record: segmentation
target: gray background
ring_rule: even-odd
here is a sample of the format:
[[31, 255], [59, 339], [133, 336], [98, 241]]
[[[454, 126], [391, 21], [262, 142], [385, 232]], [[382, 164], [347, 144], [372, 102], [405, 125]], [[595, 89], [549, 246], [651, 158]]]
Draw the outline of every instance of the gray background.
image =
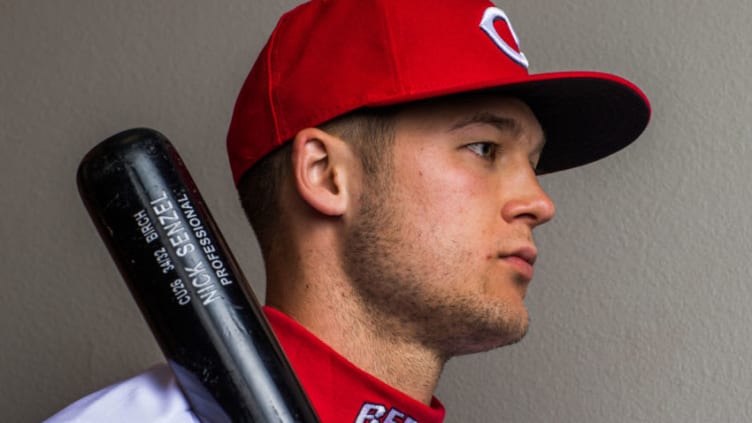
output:
[[[558, 219], [540, 230], [538, 238], [542, 254], [529, 297], [533, 328], [523, 343], [490, 353], [456, 359], [450, 362], [437, 394], [447, 405], [449, 422], [752, 422], [752, 331], [749, 216], [752, 194], [749, 178], [752, 71], [752, 2], [745, 0], [565, 0], [510, 0], [499, 4], [510, 16], [534, 71], [594, 69], [619, 73], [638, 83], [653, 100], [654, 119], [639, 143], [600, 163], [543, 178], [543, 183], [558, 204]], [[97, 141], [131, 126], [152, 126], [162, 131], [177, 145], [242, 266], [261, 294], [262, 271], [253, 235], [244, 220], [231, 183], [223, 145], [235, 95], [279, 15], [298, 1], [265, 0], [179, 1], [0, 1], [0, 141], [2, 148], [0, 218], [2, 286], [0, 290], [0, 407], [4, 421], [36, 422], [86, 393], [136, 373], [161, 360], [161, 354], [87, 216], [74, 186], [77, 162]]]

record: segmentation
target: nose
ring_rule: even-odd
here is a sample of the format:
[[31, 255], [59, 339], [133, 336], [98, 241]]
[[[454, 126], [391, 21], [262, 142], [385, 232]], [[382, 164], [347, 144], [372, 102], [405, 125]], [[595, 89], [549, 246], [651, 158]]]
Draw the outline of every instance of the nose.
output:
[[504, 220], [510, 223], [522, 220], [532, 228], [550, 221], [555, 216], [555, 206], [553, 202], [541, 186], [533, 169], [513, 179], [509, 185], [505, 184], [509, 187], [509, 195], [505, 200], [501, 213]]

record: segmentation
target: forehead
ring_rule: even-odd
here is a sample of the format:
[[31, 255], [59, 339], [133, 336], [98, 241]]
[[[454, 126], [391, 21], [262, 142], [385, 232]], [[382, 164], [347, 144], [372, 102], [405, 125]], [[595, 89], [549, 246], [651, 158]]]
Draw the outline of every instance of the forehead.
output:
[[405, 130], [452, 131], [478, 124], [486, 124], [508, 131], [513, 132], [517, 135], [523, 133], [543, 143], [543, 131], [537, 118], [527, 104], [517, 98], [495, 94], [468, 94], [429, 100], [408, 105], [401, 110], [397, 117], [397, 130]]

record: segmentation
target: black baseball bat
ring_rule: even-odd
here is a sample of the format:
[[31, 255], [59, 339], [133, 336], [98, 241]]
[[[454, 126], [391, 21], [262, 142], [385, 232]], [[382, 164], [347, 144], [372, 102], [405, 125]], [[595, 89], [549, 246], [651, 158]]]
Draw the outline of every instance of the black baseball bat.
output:
[[202, 422], [310, 423], [318, 422], [318, 418], [300, 386], [259, 305], [207, 208], [187, 169], [175, 149], [163, 135], [151, 129], [137, 128], [119, 133], [99, 143], [82, 160], [76, 176], [79, 192], [94, 223], [160, 346], [194, 412]]

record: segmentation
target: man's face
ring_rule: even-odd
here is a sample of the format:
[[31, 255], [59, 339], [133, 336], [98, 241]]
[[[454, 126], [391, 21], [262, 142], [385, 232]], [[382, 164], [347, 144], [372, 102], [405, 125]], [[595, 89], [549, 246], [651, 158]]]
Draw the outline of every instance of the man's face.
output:
[[345, 269], [351, 277], [362, 305], [386, 336], [393, 336], [403, 341], [415, 340], [445, 356], [481, 351], [518, 341], [527, 331], [528, 319], [524, 298], [532, 277], [536, 251], [532, 236], [533, 228], [551, 219], [555, 208], [538, 183], [534, 169], [543, 146], [543, 133], [537, 120], [528, 107], [519, 100], [490, 95], [475, 95], [408, 107], [397, 118], [392, 156], [384, 177], [365, 179], [359, 210], [352, 219], [343, 252]]

